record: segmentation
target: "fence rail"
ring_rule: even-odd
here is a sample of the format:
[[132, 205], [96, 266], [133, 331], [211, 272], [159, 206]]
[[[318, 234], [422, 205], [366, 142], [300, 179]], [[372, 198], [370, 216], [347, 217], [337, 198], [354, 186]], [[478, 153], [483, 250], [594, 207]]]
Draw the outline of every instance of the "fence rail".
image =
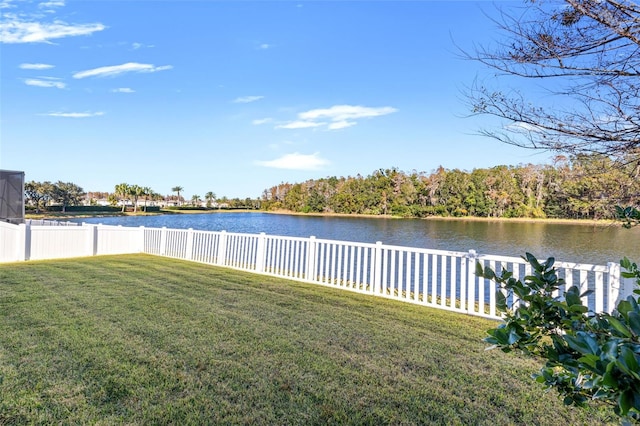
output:
[[58, 221], [42, 219], [26, 219], [25, 222], [26, 225], [35, 226], [80, 226], [81, 224], [76, 222], [64, 221]]
[[[522, 258], [477, 254], [473, 249], [466, 252], [446, 251], [386, 245], [380, 242], [374, 244], [309, 238], [291, 237], [182, 229], [109, 226], [99, 225], [57, 226], [32, 222], [28, 224], [14, 225], [0, 223], [0, 262], [87, 256], [110, 254], [145, 253], [181, 259], [301, 281], [448, 310], [491, 318], [500, 318], [496, 305], [496, 284], [475, 275], [475, 263], [493, 268], [498, 274], [504, 269], [512, 271], [515, 278], [521, 278], [531, 273], [530, 267]], [[620, 278], [620, 265], [611, 262], [605, 266], [558, 262], [554, 265], [567, 284], [557, 292], [560, 296], [570, 285], [578, 285], [582, 291], [593, 290], [583, 301], [590, 309], [599, 312], [611, 312], [620, 299], [631, 293], [633, 285]], [[512, 305], [519, 301], [510, 295], [506, 301]]]

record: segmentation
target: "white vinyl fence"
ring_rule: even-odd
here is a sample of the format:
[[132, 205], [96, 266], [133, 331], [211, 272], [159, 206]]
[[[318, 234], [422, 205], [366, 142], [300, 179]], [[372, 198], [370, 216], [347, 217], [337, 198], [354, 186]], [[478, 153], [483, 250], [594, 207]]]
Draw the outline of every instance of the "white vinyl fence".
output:
[[142, 252], [144, 234], [140, 228], [133, 228], [117, 226], [77, 224], [69, 222], [62, 225], [53, 225], [49, 223], [24, 224], [14, 225], [0, 222], [0, 262], [7, 262], [78, 257], [112, 254], [126, 254]]
[[[189, 230], [145, 228], [144, 252], [152, 254], [183, 259], [308, 282], [455, 311], [494, 318], [500, 317], [496, 311], [496, 283], [475, 276], [476, 261], [499, 272], [504, 268], [514, 272], [514, 277], [521, 278], [531, 273], [530, 266], [521, 258], [477, 254], [472, 250], [465, 252], [456, 252], [374, 244], [306, 238]], [[630, 293], [632, 285], [620, 280], [620, 267], [616, 262], [604, 266], [558, 262], [554, 265], [567, 284], [559, 293], [577, 284], [583, 292], [590, 289], [593, 293], [583, 299], [590, 309], [600, 312], [611, 312], [619, 299]], [[517, 302], [510, 297], [509, 304]]]
[[[530, 266], [521, 258], [477, 254], [472, 250], [465, 252], [445, 251], [385, 245], [380, 242], [374, 244], [306, 238], [192, 230], [94, 225], [69, 226], [12, 225], [0, 223], [0, 262], [100, 255], [105, 254], [145, 253], [187, 260], [306, 282], [453, 311], [499, 319], [496, 309], [496, 283], [475, 276], [476, 262], [492, 267], [498, 274], [504, 267], [513, 272], [516, 279], [530, 274]], [[620, 299], [631, 293], [633, 284], [620, 279], [620, 265], [611, 262], [605, 266], [557, 262], [556, 267], [560, 276], [566, 280], [566, 288], [561, 288], [559, 294], [572, 285], [578, 285], [582, 291], [593, 290], [584, 300], [591, 310], [610, 313]], [[510, 304], [518, 301], [508, 298]]]

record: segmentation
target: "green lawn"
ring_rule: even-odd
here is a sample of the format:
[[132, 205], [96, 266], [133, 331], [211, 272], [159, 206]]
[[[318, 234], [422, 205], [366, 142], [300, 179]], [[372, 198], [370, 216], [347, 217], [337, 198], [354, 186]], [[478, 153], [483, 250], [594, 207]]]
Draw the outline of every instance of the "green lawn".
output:
[[147, 255], [126, 255], [0, 265], [0, 424], [48, 423], [153, 424], [429, 424], [552, 425], [600, 424], [616, 420], [608, 411], [589, 411], [564, 407], [555, 393], [546, 393], [528, 377], [539, 367], [531, 360], [497, 351], [485, 351], [484, 331], [496, 324], [487, 320], [311, 285]]

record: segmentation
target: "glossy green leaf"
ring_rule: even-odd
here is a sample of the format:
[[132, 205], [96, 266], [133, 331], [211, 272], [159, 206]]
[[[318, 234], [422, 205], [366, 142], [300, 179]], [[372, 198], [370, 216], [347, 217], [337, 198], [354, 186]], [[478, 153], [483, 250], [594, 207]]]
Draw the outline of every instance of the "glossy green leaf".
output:
[[540, 270], [542, 269], [540, 264], [536, 258], [536, 257], [532, 255], [533, 254], [527, 252], [525, 255], [525, 259], [528, 263], [532, 265], [532, 267], [536, 270]]
[[496, 305], [497, 309], [501, 312], [505, 312], [507, 309], [507, 305], [506, 298], [505, 294], [501, 291], [497, 290], [499, 291], [496, 291]]
[[632, 311], [628, 313], [628, 317], [629, 327], [633, 332], [636, 336], [640, 336], [640, 315], [637, 311]]
[[620, 314], [626, 318], [628, 313], [634, 309], [628, 300], [623, 300], [618, 304], [617, 309]]
[[622, 346], [620, 349], [620, 357], [618, 358], [619, 366], [624, 366], [627, 371], [624, 371], [628, 374], [638, 377], [640, 372], [636, 355], [633, 351], [626, 346]]
[[589, 354], [591, 355], [586, 355], [578, 359], [579, 362], [584, 364], [594, 369], [596, 368], [596, 363], [600, 360], [599, 356], [594, 354]]
[[476, 262], [475, 273], [476, 276], [482, 276], [484, 275], [483, 268], [482, 264], [480, 262]]
[[621, 322], [621, 321], [614, 317], [610, 317], [607, 319], [610, 325], [619, 333], [624, 337], [631, 337], [631, 333], [627, 326]]
[[507, 341], [509, 345], [513, 345], [514, 344], [520, 340], [520, 336], [518, 334], [515, 330], [510, 330], [509, 334], [508, 335], [508, 339]]
[[600, 358], [604, 360], [613, 361], [617, 358], [618, 352], [618, 343], [619, 343], [617, 339], [613, 339], [606, 342], [602, 347], [600, 355]]
[[572, 286], [566, 291], [565, 295], [565, 299], [568, 306], [578, 305], [582, 305], [582, 303], [580, 299], [579, 288], [576, 286]]
[[633, 406], [633, 391], [628, 390], [621, 393], [619, 398], [618, 403], [620, 410], [622, 416], [626, 415]]
[[614, 375], [610, 371], [606, 371], [603, 377], [602, 383], [606, 386], [611, 388], [615, 388], [618, 386], [618, 382]]
[[586, 333], [582, 332], [578, 332], [576, 336], [566, 335], [562, 337], [572, 349], [583, 354], [593, 354], [598, 355], [599, 349], [596, 339]]

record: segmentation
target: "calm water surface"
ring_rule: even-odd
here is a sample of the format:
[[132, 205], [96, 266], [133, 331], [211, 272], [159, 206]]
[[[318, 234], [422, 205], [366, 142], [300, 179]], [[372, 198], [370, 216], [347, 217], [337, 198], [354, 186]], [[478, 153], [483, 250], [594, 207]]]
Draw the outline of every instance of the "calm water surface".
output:
[[616, 226], [488, 221], [397, 219], [381, 218], [300, 216], [263, 213], [226, 213], [88, 218], [75, 220], [81, 222], [128, 226], [160, 227], [250, 233], [304, 237], [314, 236], [318, 238], [373, 243], [380, 241], [385, 244], [456, 251], [475, 249], [478, 253], [517, 256], [530, 252], [540, 258], [551, 256], [563, 261], [597, 264], [604, 264], [609, 261], [618, 262], [624, 255], [635, 261], [640, 261], [640, 228], [628, 230]]

